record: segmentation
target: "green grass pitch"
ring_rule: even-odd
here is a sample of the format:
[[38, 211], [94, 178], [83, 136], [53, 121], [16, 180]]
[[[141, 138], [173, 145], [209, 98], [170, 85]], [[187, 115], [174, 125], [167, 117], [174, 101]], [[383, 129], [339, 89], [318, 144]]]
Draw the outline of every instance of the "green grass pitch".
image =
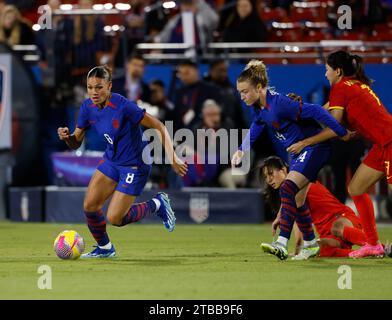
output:
[[[250, 299], [254, 300], [269, 299], [392, 299], [392, 258], [354, 260], [346, 258], [335, 259], [319, 258], [306, 261], [279, 261], [274, 257], [262, 253], [259, 245], [261, 241], [271, 241], [270, 225], [177, 225], [175, 231], [170, 234], [160, 225], [137, 224], [121, 228], [107, 227], [112, 241], [116, 246], [118, 257], [110, 260], [88, 260], [64, 261], [57, 258], [53, 250], [53, 241], [59, 232], [68, 229], [75, 229], [86, 239], [87, 251], [94, 243], [85, 225], [16, 223], [0, 222], [0, 299], [140, 299], [144, 300], [159, 299], [169, 300], [184, 299]], [[43, 290], [38, 288], [38, 281], [43, 274], [37, 272], [41, 265], [49, 265], [52, 275], [52, 290]], [[338, 273], [338, 268], [343, 265], [348, 265], [351, 269], [351, 289], [339, 289], [338, 282], [342, 274]], [[381, 241], [392, 240], [392, 226], [380, 226], [379, 230]]]

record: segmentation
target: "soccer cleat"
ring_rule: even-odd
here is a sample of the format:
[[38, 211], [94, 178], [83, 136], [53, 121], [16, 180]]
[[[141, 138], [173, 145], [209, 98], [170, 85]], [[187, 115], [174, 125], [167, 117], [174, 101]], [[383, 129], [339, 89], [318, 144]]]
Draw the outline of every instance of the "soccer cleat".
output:
[[82, 259], [101, 258], [112, 258], [116, 256], [116, 253], [114, 245], [112, 245], [111, 249], [102, 249], [98, 246], [94, 246], [95, 248], [94, 250], [81, 256]]
[[311, 246], [305, 247], [303, 247], [299, 253], [293, 257], [292, 256], [292, 260], [306, 260], [310, 258], [318, 256], [320, 252], [320, 248], [318, 244], [316, 242], [316, 244]]
[[261, 243], [261, 245], [260, 245], [264, 252], [268, 253], [269, 254], [274, 255], [280, 259], [281, 260], [286, 260], [288, 257], [288, 252], [286, 247], [282, 244], [276, 241], [271, 244], [267, 243]]
[[160, 201], [161, 205], [157, 213], [157, 216], [161, 218], [164, 225], [166, 229], [170, 232], [174, 230], [176, 222], [176, 218], [174, 212], [171, 207], [170, 202], [170, 200], [167, 194], [162, 192], [160, 192], [154, 197]]
[[374, 246], [367, 243], [359, 249], [351, 252], [350, 252], [348, 257], [353, 258], [373, 257], [383, 257], [384, 255], [384, 249], [382, 245], [378, 244]]

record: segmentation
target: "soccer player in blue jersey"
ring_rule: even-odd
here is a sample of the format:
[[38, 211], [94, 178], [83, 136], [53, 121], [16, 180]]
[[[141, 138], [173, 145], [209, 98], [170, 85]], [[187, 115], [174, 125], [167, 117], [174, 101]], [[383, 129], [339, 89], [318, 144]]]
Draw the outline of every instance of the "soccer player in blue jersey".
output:
[[[261, 133], [266, 125], [274, 130], [276, 136], [286, 149], [304, 137], [312, 136], [315, 132], [319, 132], [323, 129], [318, 122], [325, 124], [333, 130], [338, 136], [347, 138], [348, 132], [322, 107], [318, 105], [299, 102], [271, 90], [268, 86], [268, 77], [265, 66], [262, 61], [251, 60], [237, 79], [237, 88], [243, 101], [248, 105], [253, 107], [254, 118], [247, 136], [237, 152], [233, 155], [232, 162], [234, 166], [240, 163], [245, 151], [249, 149]], [[279, 214], [280, 233], [278, 239], [271, 244], [265, 243], [261, 244], [262, 249], [266, 252], [274, 255], [283, 260], [288, 258], [287, 245], [295, 221], [303, 234], [304, 246], [300, 252], [292, 259], [299, 260], [304, 260], [318, 255], [320, 250], [315, 238], [309, 209], [305, 202], [307, 185], [311, 182], [316, 180], [319, 170], [324, 166], [330, 154], [330, 145], [326, 142], [303, 149], [300, 154], [291, 156], [289, 172], [284, 183], [280, 186], [281, 207]]]
[[68, 127], [58, 128], [58, 136], [72, 149], [79, 148], [88, 129], [93, 126], [108, 144], [103, 157], [90, 181], [87, 192], [85, 196], [83, 208], [89, 229], [98, 245], [92, 252], [84, 254], [81, 258], [101, 258], [114, 257], [116, 254], [114, 245], [110, 242], [106, 229], [106, 222], [102, 209], [107, 199], [112, 196], [107, 212], [107, 220], [114, 226], [123, 226], [140, 220], [149, 215], [155, 215], [161, 218], [165, 227], [170, 233], [174, 229], [176, 219], [168, 197], [165, 193], [160, 192], [152, 199], [143, 203], [134, 204], [134, 200], [142, 191], [148, 179], [151, 169], [151, 165], [143, 160], [142, 153], [147, 144], [142, 138], [141, 125], [148, 128], [153, 128], [157, 130], [169, 160], [175, 172], [181, 176], [185, 175], [187, 171], [187, 165], [180, 160], [175, 153], [172, 142], [165, 126], [158, 120], [147, 113], [133, 102], [116, 93], [111, 93], [112, 81], [111, 70], [105, 66], [98, 66], [89, 71], [87, 78], [87, 91], [89, 99], [85, 100], [81, 106], [75, 131], [71, 135]]

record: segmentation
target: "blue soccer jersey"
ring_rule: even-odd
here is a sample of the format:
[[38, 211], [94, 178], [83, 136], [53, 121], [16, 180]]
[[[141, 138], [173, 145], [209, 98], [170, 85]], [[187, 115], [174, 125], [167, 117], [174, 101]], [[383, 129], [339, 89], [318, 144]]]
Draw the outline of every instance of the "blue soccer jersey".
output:
[[113, 93], [106, 107], [101, 109], [93, 103], [91, 99], [85, 100], [81, 106], [77, 123], [78, 128], [87, 130], [91, 126], [95, 128], [100, 136], [105, 139], [107, 145], [104, 156], [105, 160], [109, 161], [115, 165], [124, 166], [134, 166], [138, 167], [143, 165], [142, 155], [144, 147], [147, 145], [147, 141], [143, 141], [142, 137], [143, 133], [139, 124], [145, 114], [145, 110], [140, 108], [133, 102], [116, 93]]
[[346, 129], [339, 124], [322, 106], [314, 104], [302, 103], [295, 101], [284, 95], [274, 92], [268, 90], [266, 97], [266, 104], [265, 108], [253, 107], [253, 120], [248, 134], [241, 146], [240, 150], [246, 151], [251, 147], [263, 130], [266, 124], [274, 130], [276, 136], [286, 149], [293, 144], [306, 138], [315, 135], [320, 132], [322, 128], [319, 122], [324, 124], [332, 129], [338, 136], [342, 137], [347, 133]]

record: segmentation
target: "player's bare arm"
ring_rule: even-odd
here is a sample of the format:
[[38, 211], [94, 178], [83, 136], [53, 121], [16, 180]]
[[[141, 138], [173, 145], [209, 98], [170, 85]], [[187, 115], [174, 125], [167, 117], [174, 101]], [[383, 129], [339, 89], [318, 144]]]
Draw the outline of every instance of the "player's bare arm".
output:
[[165, 149], [167, 155], [172, 166], [174, 170], [178, 175], [183, 176], [187, 173], [188, 168], [186, 163], [182, 163], [184, 162], [176, 156], [173, 145], [170, 136], [166, 128], [162, 122], [147, 113], [146, 112], [140, 124], [148, 128], [152, 128], [157, 130], [160, 134], [159, 133], [159, 138], [161, 142]]
[[78, 149], [81, 145], [83, 141], [85, 134], [85, 130], [78, 128], [76, 128], [73, 134], [70, 134], [69, 128], [67, 127], [59, 127], [58, 129], [58, 133], [59, 139], [63, 141], [67, 144], [69, 148], [74, 150]]

